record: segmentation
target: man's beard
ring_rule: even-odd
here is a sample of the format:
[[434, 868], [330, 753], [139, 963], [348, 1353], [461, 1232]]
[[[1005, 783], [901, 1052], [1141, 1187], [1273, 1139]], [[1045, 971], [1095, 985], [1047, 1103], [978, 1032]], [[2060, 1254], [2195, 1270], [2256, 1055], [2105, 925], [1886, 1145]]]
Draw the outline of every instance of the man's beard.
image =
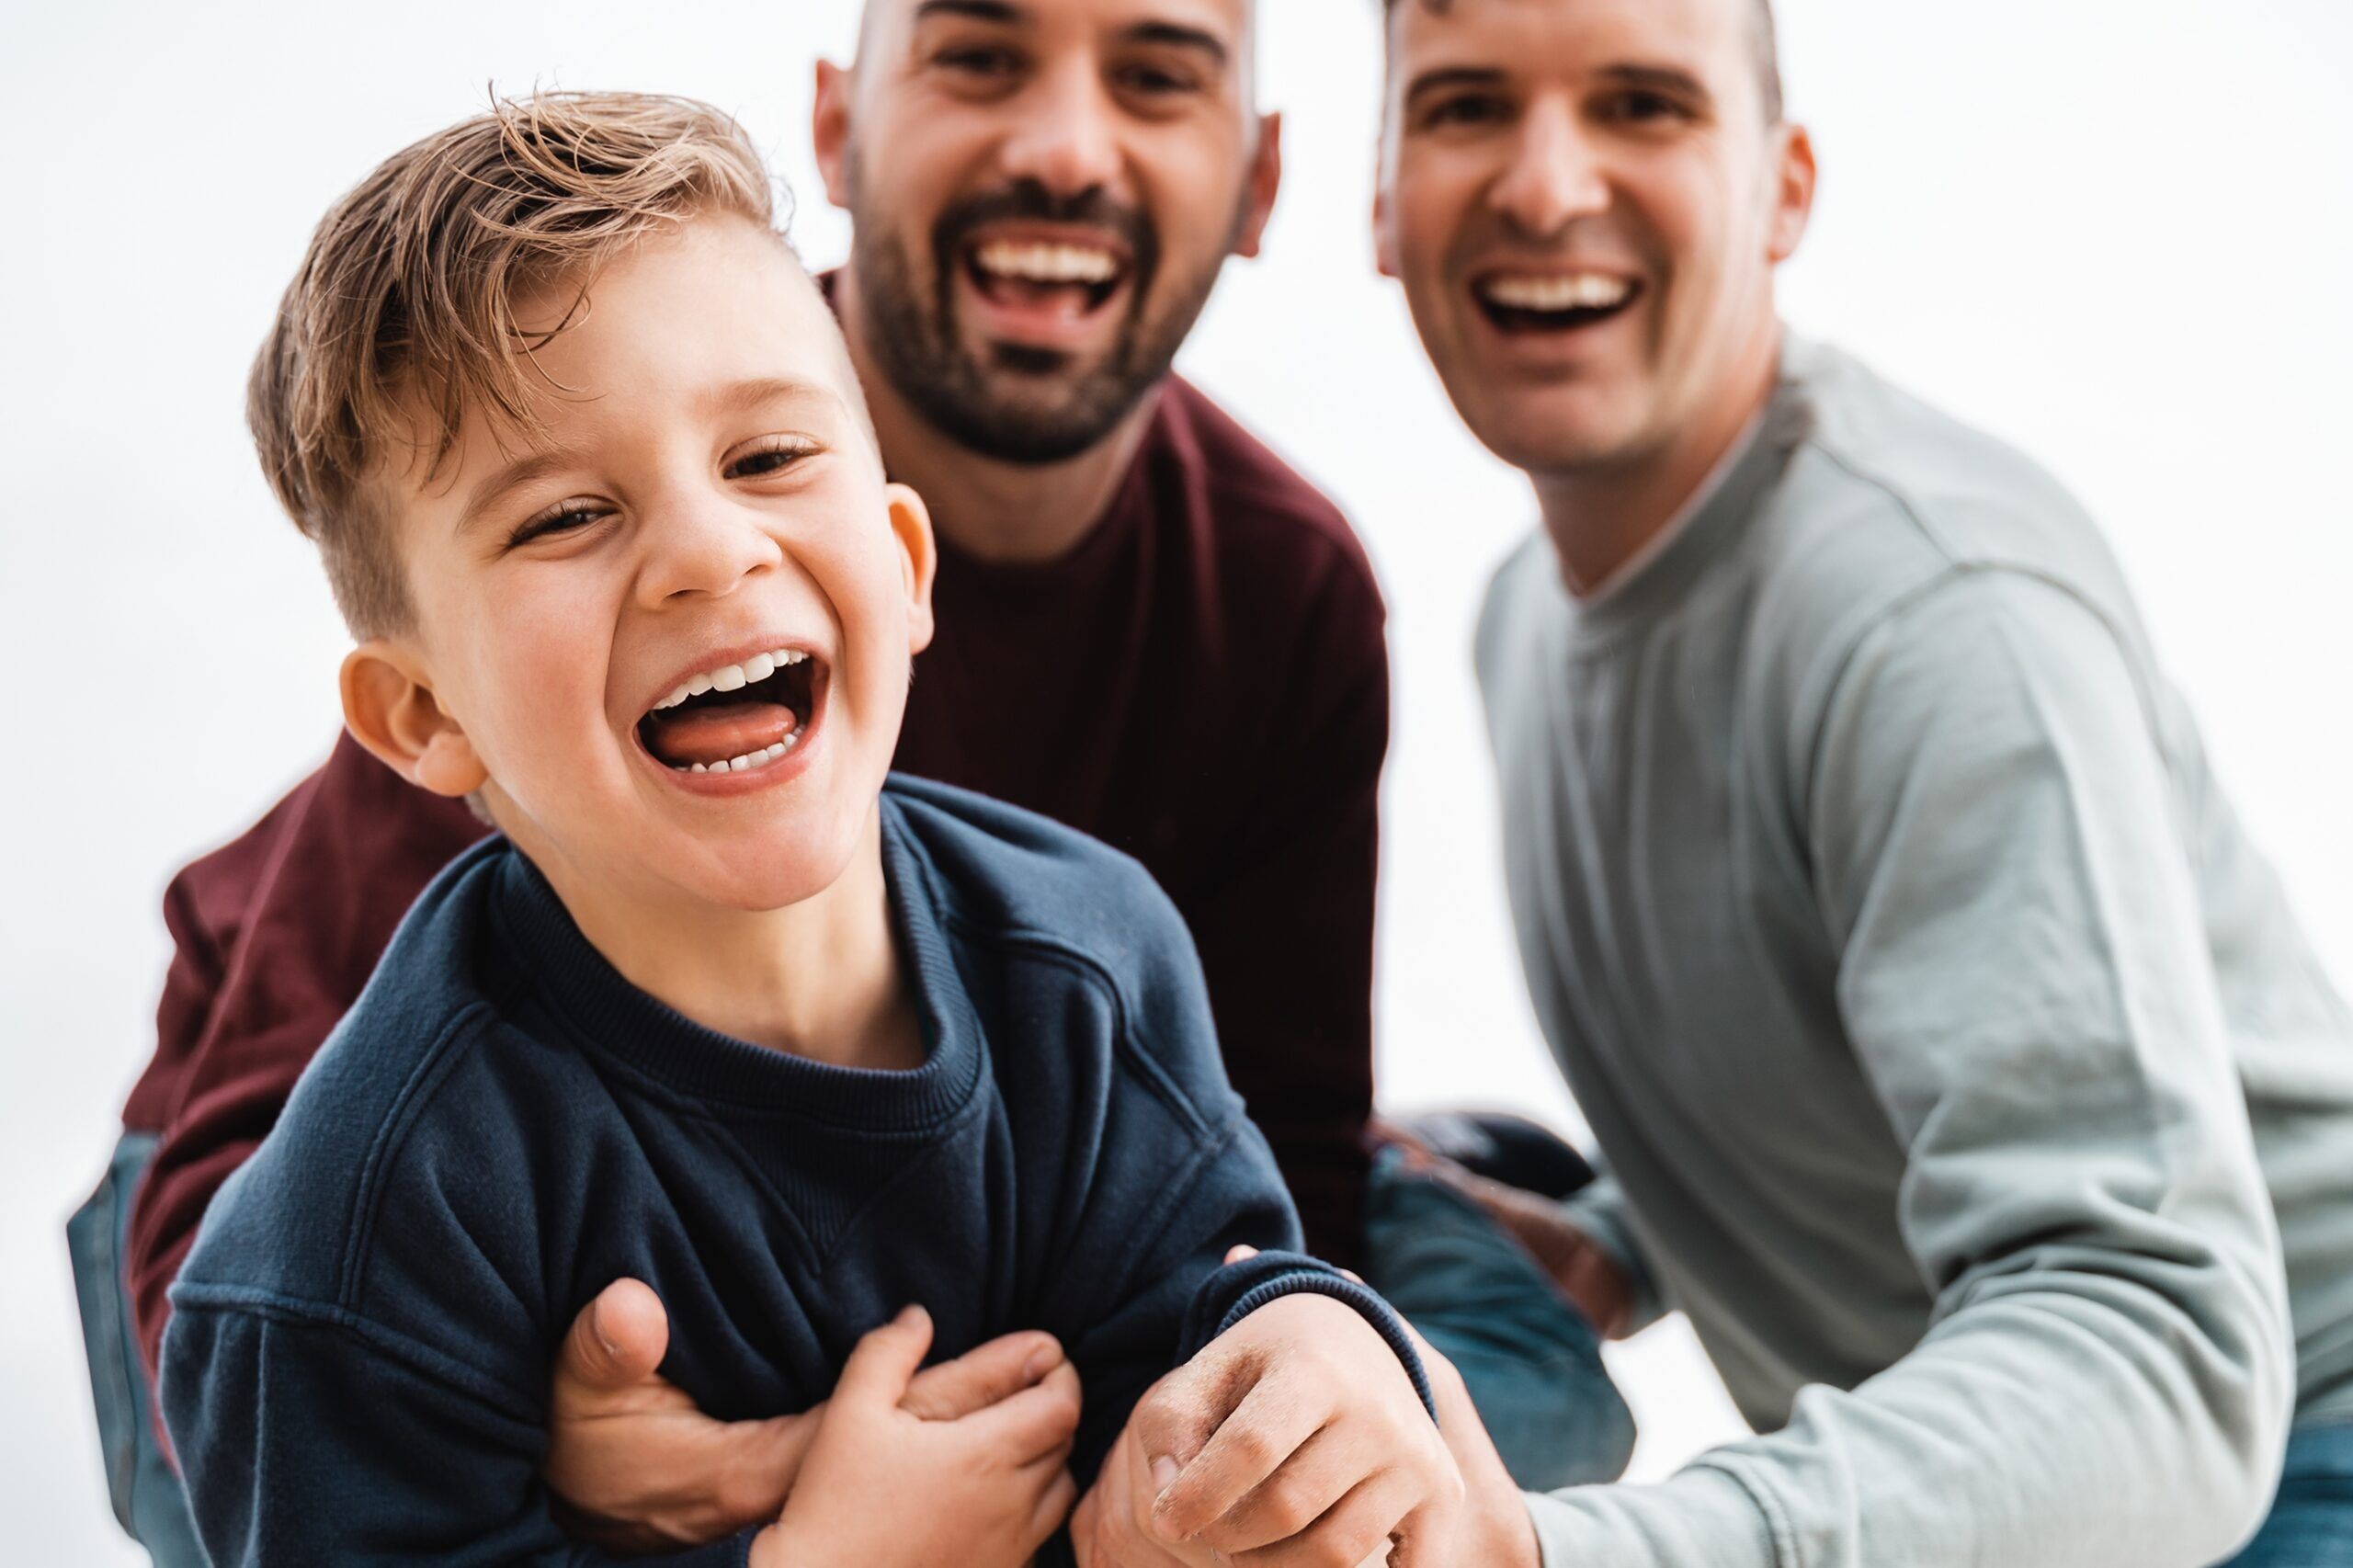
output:
[[[1213, 288], [1229, 243], [1198, 275], [1185, 278], [1156, 320], [1146, 314], [1164, 256], [1155, 227], [1144, 214], [1095, 193], [1060, 200], [1034, 181], [1022, 181], [1004, 190], [959, 201], [941, 213], [931, 233], [934, 297], [923, 300], [906, 246], [878, 223], [853, 215], [856, 237], [849, 263], [866, 317], [862, 337], [868, 354], [897, 392], [937, 429], [970, 450], [1007, 463], [1040, 465], [1072, 459], [1105, 439], [1166, 374]], [[1108, 353], [1092, 368], [1074, 370], [1071, 356], [1055, 350], [1001, 344], [975, 354], [962, 345], [955, 321], [956, 280], [969, 234], [983, 225], [1010, 220], [1086, 224], [1120, 235], [1131, 253], [1125, 319]], [[853, 209], [873, 214], [861, 199]]]

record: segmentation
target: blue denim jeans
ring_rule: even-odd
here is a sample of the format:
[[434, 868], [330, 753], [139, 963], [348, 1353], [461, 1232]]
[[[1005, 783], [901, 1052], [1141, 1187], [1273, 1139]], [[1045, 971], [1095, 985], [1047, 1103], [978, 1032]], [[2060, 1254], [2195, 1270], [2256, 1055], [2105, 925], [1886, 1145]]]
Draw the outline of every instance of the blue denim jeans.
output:
[[1393, 1149], [1376, 1159], [1367, 1201], [1367, 1280], [1456, 1367], [1508, 1471], [1522, 1487], [1539, 1491], [1614, 1480], [1624, 1471], [1635, 1439], [1631, 1415], [1602, 1364], [1596, 1332], [1556, 1290], [1527, 1253], [1466, 1198], [1427, 1177], [1410, 1174]]
[[2290, 1433], [2282, 1476], [2270, 1516], [2251, 1544], [2224, 1568], [2353, 1568], [2353, 1417], [2314, 1423]]
[[157, 1568], [204, 1568], [208, 1561], [195, 1532], [182, 1483], [164, 1456], [156, 1433], [153, 1392], [135, 1345], [123, 1258], [132, 1199], [155, 1144], [153, 1134], [125, 1133], [96, 1192], [68, 1221], [67, 1234], [90, 1369], [102, 1450], [114, 1512], [126, 1532], [147, 1549]]

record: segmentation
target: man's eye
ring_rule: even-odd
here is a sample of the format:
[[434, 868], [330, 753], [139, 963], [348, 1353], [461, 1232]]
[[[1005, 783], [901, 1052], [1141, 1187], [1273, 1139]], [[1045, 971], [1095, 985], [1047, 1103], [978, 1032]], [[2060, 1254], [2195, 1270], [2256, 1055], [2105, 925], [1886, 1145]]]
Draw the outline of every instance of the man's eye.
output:
[[934, 57], [934, 64], [940, 69], [978, 80], [994, 81], [1009, 78], [1018, 71], [1022, 62], [1017, 51], [1003, 46], [969, 46], [946, 50]]
[[1116, 80], [1121, 88], [1144, 97], [1167, 97], [1199, 91], [1199, 83], [1189, 74], [1154, 65], [1137, 64], [1124, 68], [1117, 74]]
[[567, 502], [538, 515], [519, 525], [509, 537], [506, 547], [511, 550], [542, 538], [575, 531], [594, 523], [608, 514], [607, 508], [587, 502]]
[[732, 460], [724, 468], [725, 477], [732, 479], [752, 479], [773, 476], [780, 473], [817, 452], [820, 448], [804, 441], [778, 440], [756, 448]]
[[1486, 125], [1498, 122], [1506, 117], [1508, 108], [1500, 98], [1483, 95], [1465, 95], [1440, 100], [1426, 112], [1425, 124], [1430, 127]]
[[1619, 95], [1604, 106], [1608, 119], [1626, 123], [1654, 123], [1688, 119], [1688, 115], [1681, 103], [1660, 93], [1638, 90]]

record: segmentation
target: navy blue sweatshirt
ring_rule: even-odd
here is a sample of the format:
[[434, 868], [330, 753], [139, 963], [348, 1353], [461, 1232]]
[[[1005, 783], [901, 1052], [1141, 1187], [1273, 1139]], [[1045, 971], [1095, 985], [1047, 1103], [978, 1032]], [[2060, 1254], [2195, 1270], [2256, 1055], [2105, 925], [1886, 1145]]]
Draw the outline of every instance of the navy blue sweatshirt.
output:
[[[935, 1318], [937, 1359], [1019, 1328], [1060, 1336], [1084, 1381], [1084, 1415], [1072, 1466], [1085, 1485], [1146, 1386], [1251, 1308], [1299, 1289], [1350, 1301], [1391, 1339], [1418, 1387], [1422, 1369], [1379, 1299], [1291, 1250], [1299, 1225], [1269, 1151], [1223, 1077], [1198, 963], [1180, 918], [1149, 875], [1129, 858], [1042, 818], [938, 784], [895, 778], [881, 795], [882, 855], [895, 935], [923, 1025], [926, 1063], [906, 1074], [846, 1070], [755, 1047], [703, 1028], [627, 983], [585, 939], [536, 868], [502, 838], [466, 853], [418, 901], [358, 1003], [299, 1084], [277, 1129], [217, 1197], [173, 1295], [160, 1392], [202, 1535], [216, 1564], [598, 1562], [560, 1533], [536, 1473], [546, 1446], [548, 1372], [575, 1312], [616, 1277], [641, 1278], [660, 1294], [673, 1324], [665, 1374], [722, 1419], [798, 1412], [826, 1397], [857, 1338], [915, 1301]], [[661, 1562], [740, 1564], [752, 1534]], [[1285, 1252], [1234, 1269], [1219, 1264], [1236, 1242]]]

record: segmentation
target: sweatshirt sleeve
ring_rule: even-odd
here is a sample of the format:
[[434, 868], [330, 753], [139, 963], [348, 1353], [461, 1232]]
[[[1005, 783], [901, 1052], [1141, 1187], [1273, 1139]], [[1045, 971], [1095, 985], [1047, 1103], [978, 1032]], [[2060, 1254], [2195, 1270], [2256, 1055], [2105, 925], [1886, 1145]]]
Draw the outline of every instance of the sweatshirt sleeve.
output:
[[[564, 1539], [535, 1472], [547, 1439], [543, 1410], [443, 1354], [349, 1312], [248, 1291], [182, 1286], [165, 1337], [162, 1399], [199, 1534], [214, 1568], [259, 1568], [432, 1562], [467, 1568], [525, 1564], [580, 1568], [621, 1560]], [[625, 1560], [678, 1568], [743, 1568], [752, 1532], [730, 1540], [673, 1555]]]
[[2116, 629], [2062, 587], [2015, 573], [1955, 573], [1885, 619], [1853, 652], [1830, 699], [1804, 790], [1819, 910], [1838, 953], [1837, 1002], [1847, 1033], [1907, 1161], [1897, 1218], [1913, 1261], [1936, 1298], [1930, 1328], [1912, 1353], [1853, 1390], [1807, 1389], [1782, 1431], [1719, 1449], [1655, 1486], [1577, 1489], [1529, 1500], [1549, 1568], [1812, 1568], [1931, 1561], [2075, 1568], [2205, 1564], [2225, 1557], [2256, 1528], [2274, 1486], [2292, 1402], [2293, 1365], [2281, 1259], [2203, 936], [2190, 857], [2172, 812], [2153, 708]]

